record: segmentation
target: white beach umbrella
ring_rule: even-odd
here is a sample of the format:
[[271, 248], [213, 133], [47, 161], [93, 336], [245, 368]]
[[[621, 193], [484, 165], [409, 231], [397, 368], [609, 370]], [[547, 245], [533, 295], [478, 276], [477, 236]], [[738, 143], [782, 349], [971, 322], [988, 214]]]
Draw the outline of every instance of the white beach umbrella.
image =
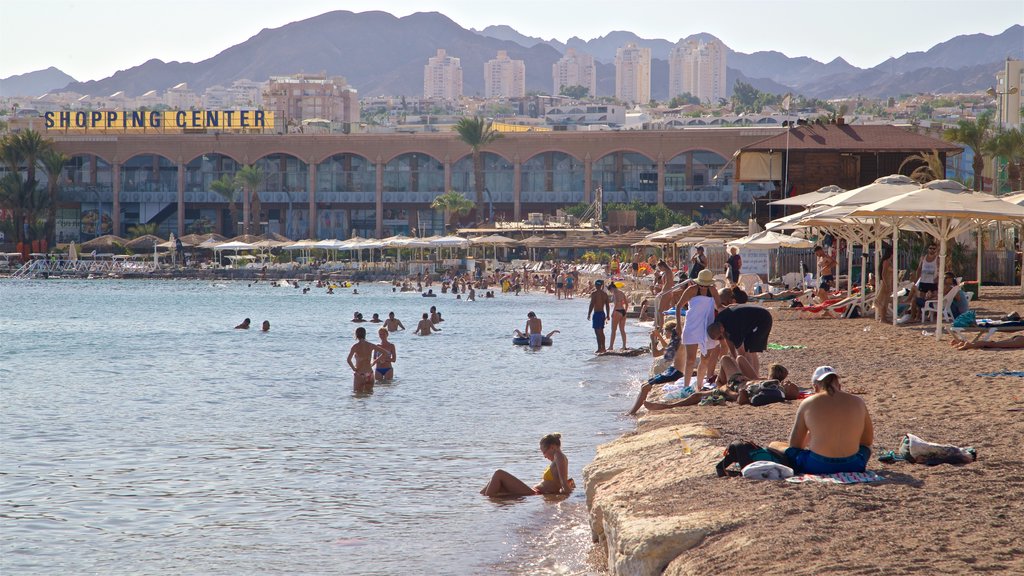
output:
[[768, 205], [789, 206], [800, 206], [805, 207], [809, 205], [845, 191], [843, 188], [835, 185], [830, 185], [821, 188], [814, 192], [810, 192], [779, 200], [768, 202]]
[[78, 261], [78, 255], [77, 248], [75, 243], [76, 242], [72, 240], [69, 245], [68, 250], [68, 261]]
[[[850, 214], [854, 217], [863, 216], [888, 220], [894, 224], [894, 248], [898, 239], [898, 226], [911, 223], [935, 238], [939, 246], [938, 299], [943, 299], [947, 241], [982, 223], [994, 221], [1013, 221], [1024, 220], [1024, 207], [1012, 205], [989, 194], [971, 193], [958, 183], [946, 180], [937, 180], [924, 185], [917, 190], [861, 207]], [[936, 315], [936, 339], [941, 336], [942, 311]]]

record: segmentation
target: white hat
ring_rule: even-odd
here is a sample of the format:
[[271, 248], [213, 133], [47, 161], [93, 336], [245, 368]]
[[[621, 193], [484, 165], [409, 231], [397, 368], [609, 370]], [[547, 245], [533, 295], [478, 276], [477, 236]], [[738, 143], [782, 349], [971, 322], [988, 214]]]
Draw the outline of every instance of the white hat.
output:
[[812, 378], [812, 383], [816, 383], [820, 382], [830, 375], [837, 375], [836, 371], [830, 366], [819, 366], [814, 372]]

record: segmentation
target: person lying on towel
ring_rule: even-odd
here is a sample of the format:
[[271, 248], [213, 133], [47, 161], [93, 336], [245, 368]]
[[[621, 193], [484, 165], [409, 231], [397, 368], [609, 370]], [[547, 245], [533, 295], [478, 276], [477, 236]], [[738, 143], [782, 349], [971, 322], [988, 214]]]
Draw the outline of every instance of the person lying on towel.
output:
[[798, 410], [787, 447], [778, 442], [773, 443], [772, 447], [785, 450], [785, 454], [795, 472], [799, 474], [831, 474], [841, 472], [863, 472], [870, 457], [873, 440], [873, 425], [865, 403], [861, 398], [842, 391], [838, 375], [831, 366], [819, 366], [811, 377], [815, 393], [803, 401]]

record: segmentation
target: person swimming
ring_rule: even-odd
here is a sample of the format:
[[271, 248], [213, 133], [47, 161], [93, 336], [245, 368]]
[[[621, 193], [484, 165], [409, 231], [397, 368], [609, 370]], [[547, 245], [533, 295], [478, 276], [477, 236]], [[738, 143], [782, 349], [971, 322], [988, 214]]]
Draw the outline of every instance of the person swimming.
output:
[[558, 494], [567, 495], [576, 487], [573, 479], [569, 477], [567, 458], [561, 450], [561, 434], [555, 433], [546, 435], [540, 440], [540, 448], [544, 457], [552, 462], [544, 471], [540, 484], [531, 487], [513, 475], [501, 469], [495, 471], [487, 484], [479, 493], [491, 497], [514, 497], [535, 495]]

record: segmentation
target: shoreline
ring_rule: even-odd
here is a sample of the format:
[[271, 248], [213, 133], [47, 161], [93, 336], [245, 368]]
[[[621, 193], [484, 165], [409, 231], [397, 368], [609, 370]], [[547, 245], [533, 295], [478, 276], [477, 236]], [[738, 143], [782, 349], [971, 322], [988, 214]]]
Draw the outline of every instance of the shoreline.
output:
[[[689, 574], [758, 572], [768, 574], [811, 574], [842, 572], [959, 574], [977, 572], [1024, 573], [1024, 548], [1012, 535], [1013, 517], [1024, 517], [1024, 482], [1018, 478], [1024, 462], [1018, 451], [1024, 439], [1021, 412], [1024, 408], [1024, 380], [1012, 377], [982, 377], [977, 374], [1024, 369], [1024, 350], [953, 350], [947, 336], [940, 341], [922, 334], [929, 326], [880, 324], [871, 319], [784, 319], [776, 317], [771, 342], [806, 345], [804, 350], [769, 351], [762, 355], [762, 366], [776, 361], [789, 367], [792, 381], [805, 386], [815, 365], [832, 364], [843, 377], [844, 389], [863, 395], [875, 423], [875, 440], [868, 468], [888, 478], [884, 483], [834, 486], [718, 478], [713, 469], [728, 442], [746, 439], [762, 444], [787, 438], [798, 403], [788, 402], [762, 406], [685, 407], [653, 413], [641, 411], [635, 431], [598, 447], [594, 460], [584, 469], [584, 486], [590, 518], [595, 567], [612, 574]], [[878, 463], [879, 452], [896, 449], [907, 432], [929, 441], [977, 448], [978, 461], [964, 466]], [[1024, 309], [1018, 287], [985, 287], [982, 299], [971, 304], [980, 317], [997, 317]]]

